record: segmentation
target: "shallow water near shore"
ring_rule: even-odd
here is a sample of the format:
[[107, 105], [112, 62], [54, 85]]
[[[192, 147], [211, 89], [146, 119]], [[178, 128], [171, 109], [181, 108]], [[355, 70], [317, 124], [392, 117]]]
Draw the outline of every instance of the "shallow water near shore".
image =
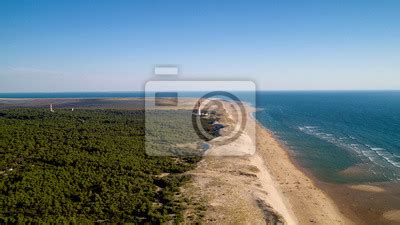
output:
[[400, 214], [400, 118], [400, 92], [259, 92], [257, 96], [257, 120], [275, 135], [287, 149], [295, 162], [308, 174], [315, 179], [315, 183], [332, 197], [341, 211], [357, 223], [368, 224], [399, 224], [400, 222], [395, 215]]
[[[336, 183], [389, 182], [400, 182], [400, 91], [395, 91], [321, 92], [268, 92], [258, 91], [255, 106], [259, 109], [256, 113], [256, 119], [264, 126], [271, 131], [290, 149], [293, 156], [305, 169], [309, 170], [321, 181]], [[72, 93], [1, 93], [0, 98], [98, 98], [116, 98], [139, 97], [145, 96], [144, 92], [90, 92]], [[234, 92], [243, 101], [249, 101], [254, 107], [254, 100], [251, 92]], [[179, 97], [201, 97], [204, 92], [182, 92]]]
[[257, 96], [257, 107], [262, 109], [256, 113], [256, 117], [260, 123], [273, 132], [292, 152], [297, 161], [305, 168], [310, 170], [322, 181], [338, 183], [387, 182], [400, 182], [400, 115], [400, 92], [259, 92]]
[[[291, 157], [298, 167], [311, 177], [319, 187], [330, 195], [342, 212], [358, 222], [364, 224], [400, 224], [400, 220], [389, 220], [384, 218], [397, 218], [400, 208], [400, 92], [377, 92], [257, 92], [257, 104], [249, 100], [250, 104], [258, 109], [255, 116], [259, 123], [272, 132], [288, 151]], [[145, 94], [139, 93], [95, 93], [41, 94], [43, 98], [82, 98], [78, 100], [57, 100], [56, 107], [91, 107], [133, 108], [141, 99], [133, 99], [119, 103], [103, 98], [139, 98]], [[47, 99], [39, 100], [17, 102], [5, 100], [0, 104], [0, 108], [37, 106], [47, 107], [52, 100]], [[239, 92], [236, 95], [243, 101], [250, 99], [251, 93]], [[7, 97], [18, 98], [35, 98], [39, 96], [26, 94], [22, 95], [15, 94]], [[181, 94], [182, 97], [201, 97], [203, 93], [188, 93]]]

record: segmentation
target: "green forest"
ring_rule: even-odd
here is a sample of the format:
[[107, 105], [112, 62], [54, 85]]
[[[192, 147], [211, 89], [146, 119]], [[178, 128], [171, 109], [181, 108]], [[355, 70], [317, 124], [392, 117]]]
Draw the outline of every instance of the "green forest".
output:
[[[194, 168], [200, 157], [156, 157], [146, 155], [144, 148], [144, 110], [58, 110], [54, 113], [43, 109], [12, 109], [0, 111], [0, 224], [30, 223], [38, 223], [145, 223], [160, 224], [167, 221], [178, 222], [182, 220], [182, 212], [188, 200], [179, 194], [179, 187], [190, 179], [184, 172]], [[167, 120], [181, 120], [179, 110], [175, 114], [165, 113]], [[181, 131], [178, 138], [188, 141], [191, 137], [184, 138], [185, 132]]]

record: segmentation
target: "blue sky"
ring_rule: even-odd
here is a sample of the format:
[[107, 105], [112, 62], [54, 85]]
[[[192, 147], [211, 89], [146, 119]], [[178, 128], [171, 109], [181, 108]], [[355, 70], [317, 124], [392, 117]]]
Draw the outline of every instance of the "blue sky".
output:
[[90, 1], [82, 0], [56, 1], [34, 0], [26, 1], [2, 0], [0, 4], [0, 92], [71, 91], [129, 91], [142, 90], [146, 81], [153, 78], [152, 69], [155, 64], [178, 64], [182, 70], [179, 79], [224, 80], [253, 80], [259, 89], [272, 90], [333, 90], [364, 89], [400, 89], [400, 1], [368, 1], [320, 0], [288, 1], [221, 1], [189, 0], [175, 1], [171, 0], [115, 1]]

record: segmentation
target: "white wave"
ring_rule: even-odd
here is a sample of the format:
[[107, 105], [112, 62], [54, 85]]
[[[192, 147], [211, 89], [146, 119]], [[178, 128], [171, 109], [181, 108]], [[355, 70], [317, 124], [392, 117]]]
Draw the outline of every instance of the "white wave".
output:
[[361, 151], [364, 156], [368, 157], [376, 155], [376, 153], [370, 151], [366, 151], [365, 150]]
[[346, 138], [341, 137], [337, 138], [334, 134], [324, 132], [323, 130], [316, 126], [299, 126], [299, 130], [305, 133], [319, 138], [335, 145], [353, 152], [354, 153], [359, 156], [362, 161], [369, 162], [380, 167], [384, 168], [390, 165], [395, 167], [400, 168], [400, 162], [396, 160], [400, 158], [399, 156], [396, 156], [386, 150], [386, 149], [378, 147], [372, 147], [370, 144], [356, 143], [353, 142], [359, 142], [357, 138], [350, 135]]
[[369, 160], [371, 162], [376, 165], [377, 165], [381, 167], [386, 167], [380, 163], [379, 162], [380, 160], [378, 158], [370, 156], [371, 157], [367, 157]]
[[400, 162], [398, 162], [392, 159], [395, 157], [393, 157], [381, 156], [386, 160], [392, 165], [398, 168], [400, 168]]
[[384, 151], [385, 149], [384, 148], [374, 147], [370, 147], [371, 150], [376, 151]]
[[317, 126], [303, 126], [307, 129], [316, 129], [319, 127]]

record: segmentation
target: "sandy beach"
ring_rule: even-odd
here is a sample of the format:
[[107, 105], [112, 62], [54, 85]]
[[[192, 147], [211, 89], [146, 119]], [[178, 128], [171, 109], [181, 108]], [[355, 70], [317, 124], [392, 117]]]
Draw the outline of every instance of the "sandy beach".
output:
[[[196, 169], [189, 172], [193, 177], [193, 182], [187, 184], [183, 189], [183, 195], [188, 197], [194, 206], [189, 205], [185, 218], [187, 222], [200, 221], [207, 224], [400, 224], [399, 184], [387, 183], [340, 184], [332, 183], [325, 183], [319, 180], [297, 163], [289, 150], [271, 132], [256, 121], [252, 116], [254, 108], [246, 106], [247, 125], [244, 131], [238, 139], [227, 145], [220, 145], [215, 142], [224, 137], [225, 132], [233, 127], [223, 128], [221, 132], [222, 136], [210, 142], [211, 148], [207, 151], [207, 155], [199, 163]], [[52, 103], [56, 110], [68, 108], [86, 108], [90, 109], [102, 107], [106, 108], [135, 110], [144, 108], [143, 99], [130, 98], [132, 99], [44, 99], [0, 100], [0, 108], [38, 107], [47, 108]], [[220, 123], [231, 125], [229, 120], [237, 117], [235, 110], [225, 103], [226, 119]], [[197, 99], [187, 98], [180, 100], [180, 109], [191, 110]]]
[[354, 224], [351, 220], [345, 217], [330, 197], [316, 186], [313, 181], [296, 166], [289, 157], [287, 152], [274, 137], [270, 132], [261, 126], [257, 124], [258, 140], [257, 145], [259, 154], [264, 158], [267, 166], [279, 189], [287, 200], [288, 206], [293, 211], [298, 223], [301, 224]]
[[[251, 115], [255, 110], [247, 106], [249, 124], [240, 138], [225, 146], [214, 146], [208, 153], [195, 170], [190, 172], [195, 180], [185, 188], [184, 192], [205, 203], [205, 211], [203, 221], [209, 224], [342, 224], [354, 224], [351, 220], [344, 216], [328, 195], [318, 188], [310, 178], [294, 165], [287, 152], [270, 132], [255, 121]], [[254, 154], [245, 154], [254, 143], [257, 147]], [[235, 113], [229, 105], [225, 106], [227, 113], [231, 115]], [[225, 151], [233, 151], [235, 156], [223, 156]], [[252, 139], [252, 132], [256, 132], [256, 140]]]

